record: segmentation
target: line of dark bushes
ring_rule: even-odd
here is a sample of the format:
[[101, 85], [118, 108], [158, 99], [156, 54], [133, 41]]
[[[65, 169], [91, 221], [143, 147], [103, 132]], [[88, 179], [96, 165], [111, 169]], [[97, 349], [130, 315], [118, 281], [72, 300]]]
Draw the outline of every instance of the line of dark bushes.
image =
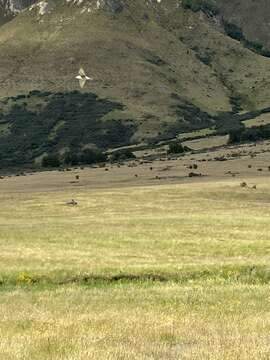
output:
[[229, 133], [229, 142], [230, 144], [234, 144], [244, 142], [254, 142], [263, 140], [270, 139], [270, 125], [266, 125], [264, 126], [248, 128], [243, 128], [231, 130]]
[[217, 15], [219, 11], [218, 7], [217, 2], [216, 0], [182, 0], [182, 6], [187, 9], [189, 9], [195, 12], [200, 11], [202, 11], [211, 16]]
[[224, 29], [227, 35], [234, 39], [239, 41], [242, 42], [245, 47], [261, 55], [266, 57], [270, 57], [270, 50], [266, 48], [265, 48], [263, 44], [257, 41], [252, 41], [246, 38], [242, 30], [238, 25], [228, 22], [224, 21]]
[[57, 153], [49, 154], [43, 157], [42, 162], [42, 167], [59, 167], [62, 165], [69, 165], [73, 166], [80, 165], [88, 165], [100, 163], [103, 163], [107, 161], [107, 155], [103, 152], [99, 150], [86, 149], [81, 151], [75, 151], [75, 150], [67, 152], [62, 156]]

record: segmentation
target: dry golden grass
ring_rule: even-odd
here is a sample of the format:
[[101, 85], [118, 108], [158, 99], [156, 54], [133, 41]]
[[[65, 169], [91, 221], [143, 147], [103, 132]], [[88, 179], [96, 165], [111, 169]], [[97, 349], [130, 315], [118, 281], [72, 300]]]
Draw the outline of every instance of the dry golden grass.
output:
[[252, 286], [238, 285], [216, 286], [207, 284], [202, 286], [168, 284], [156, 286], [146, 285], [126, 285], [92, 288], [72, 286], [40, 291], [14, 290], [0, 294], [1, 336], [0, 345], [1, 359], [155, 359], [269, 359], [270, 352], [269, 339], [270, 322], [269, 311], [269, 286]]
[[[270, 323], [269, 283], [270, 185], [267, 177], [252, 179], [258, 184], [257, 190], [240, 187], [238, 179], [216, 182], [204, 181], [187, 184], [115, 188], [115, 189], [64, 188], [51, 192], [14, 191], [1, 193], [0, 226], [0, 274], [1, 278], [0, 307], [0, 349], [1, 359], [212, 359], [270, 359], [269, 337]], [[64, 202], [73, 197], [80, 203], [77, 207], [66, 206]]]
[[244, 121], [245, 126], [248, 127], [253, 127], [262, 126], [266, 125], [270, 123], [270, 114], [263, 114], [253, 119], [248, 120]]
[[[268, 216], [270, 197], [267, 179], [262, 178], [259, 182], [257, 191], [240, 188], [238, 180], [216, 183], [204, 182], [189, 184], [148, 187], [128, 187], [121, 189], [89, 190], [81, 189], [62, 191], [51, 193], [37, 193], [1, 194], [0, 269], [1, 273], [26, 271], [39, 273], [63, 270], [97, 272], [107, 268], [121, 269], [176, 268], [186, 265], [216, 265], [240, 263], [245, 264], [261, 263], [266, 265], [269, 261], [268, 246], [267, 240], [270, 232], [270, 226]], [[70, 207], [65, 204], [73, 196], [80, 204], [76, 207]]]
[[196, 139], [194, 140], [190, 140], [183, 142], [183, 145], [187, 146], [190, 148], [194, 150], [199, 150], [208, 149], [212, 147], [218, 147], [226, 145], [228, 142], [229, 137], [227, 135], [225, 136], [217, 136], [208, 137]]

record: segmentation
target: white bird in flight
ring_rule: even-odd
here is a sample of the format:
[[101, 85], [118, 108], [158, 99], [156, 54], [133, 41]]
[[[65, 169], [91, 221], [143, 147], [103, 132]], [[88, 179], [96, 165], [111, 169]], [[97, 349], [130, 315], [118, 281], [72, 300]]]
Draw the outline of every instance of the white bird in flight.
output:
[[79, 80], [80, 87], [83, 88], [88, 80], [93, 81], [94, 79], [90, 77], [88, 77], [85, 73], [84, 69], [81, 67], [79, 71], [79, 75], [75, 78]]

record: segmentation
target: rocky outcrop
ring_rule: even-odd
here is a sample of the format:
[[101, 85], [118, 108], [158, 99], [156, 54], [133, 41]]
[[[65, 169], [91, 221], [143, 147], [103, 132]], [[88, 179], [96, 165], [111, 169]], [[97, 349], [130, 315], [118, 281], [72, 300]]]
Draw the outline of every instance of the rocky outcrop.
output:
[[0, 25], [10, 20], [11, 19], [17, 14], [27, 7], [31, 6], [32, 4], [36, 2], [36, 0], [0, 0]]
[[102, 8], [107, 11], [114, 13], [115, 13], [119, 12], [123, 10], [123, 6], [121, 2], [122, 1], [116, 0], [97, 0], [97, 7]]

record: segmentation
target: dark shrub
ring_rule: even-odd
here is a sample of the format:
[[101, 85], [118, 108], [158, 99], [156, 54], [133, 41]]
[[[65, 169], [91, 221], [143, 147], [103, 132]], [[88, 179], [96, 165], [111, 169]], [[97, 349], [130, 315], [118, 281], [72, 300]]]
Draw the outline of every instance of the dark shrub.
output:
[[102, 152], [98, 150], [96, 150], [86, 149], [82, 151], [80, 158], [80, 163], [83, 164], [92, 164], [96, 163], [105, 162], [107, 161], [107, 155]]
[[246, 38], [241, 28], [235, 24], [227, 22], [225, 22], [224, 25], [224, 29], [227, 35], [234, 39], [242, 42], [244, 46], [251, 50], [252, 51], [266, 57], [270, 57], [270, 50], [264, 47], [263, 44], [257, 41], [250, 40]]
[[169, 148], [168, 153], [171, 154], [177, 154], [184, 153], [185, 151], [185, 149], [180, 142], [173, 142], [169, 144]]
[[216, 134], [219, 135], [226, 135], [232, 133], [232, 137], [235, 134], [237, 137], [237, 133], [243, 131], [245, 128], [244, 124], [237, 118], [231, 113], [221, 113], [215, 118], [216, 122]]
[[113, 152], [110, 158], [112, 162], [119, 161], [127, 160], [131, 159], [135, 159], [136, 157], [131, 150], [127, 149], [123, 149], [125, 150], [121, 150]]
[[245, 129], [241, 134], [241, 136], [240, 140], [243, 141], [257, 141], [261, 139], [263, 139], [263, 135], [260, 130], [261, 129], [251, 128], [247, 128], [249, 129]]
[[232, 131], [229, 132], [229, 143], [231, 143], [250, 142], [248, 141], [254, 142], [267, 139], [270, 139], [270, 125], [266, 125], [266, 126], [255, 127], [249, 128], [244, 128]]
[[239, 143], [241, 140], [241, 135], [242, 129], [234, 129], [229, 132], [229, 138], [228, 143], [231, 144]]
[[42, 162], [42, 166], [45, 167], [58, 167], [60, 166], [60, 162], [58, 154], [51, 154], [43, 157]]
[[224, 25], [225, 32], [226, 32], [228, 36], [239, 41], [244, 40], [245, 38], [241, 29], [241, 28], [236, 25], [235, 24], [226, 22]]
[[79, 157], [78, 152], [74, 151], [67, 151], [69, 152], [65, 153], [64, 158], [64, 163], [68, 165], [72, 165], [72, 166], [80, 164], [79, 163], [79, 159], [80, 161]]
[[218, 14], [218, 8], [216, 0], [182, 0], [182, 6], [187, 9], [190, 9], [195, 12], [200, 11], [202, 11], [212, 16]]

